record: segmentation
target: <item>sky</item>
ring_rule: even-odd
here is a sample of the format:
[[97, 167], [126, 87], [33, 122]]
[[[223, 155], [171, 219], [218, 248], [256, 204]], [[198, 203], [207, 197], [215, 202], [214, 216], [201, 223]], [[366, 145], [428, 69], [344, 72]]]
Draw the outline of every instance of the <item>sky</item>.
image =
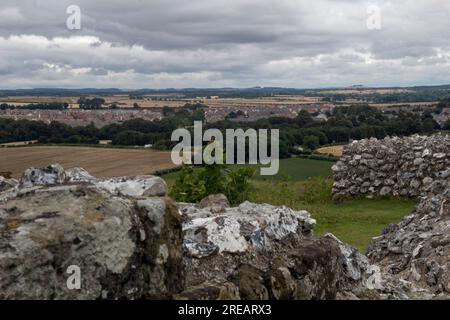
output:
[[[137, 89], [141, 88], [236, 87], [270, 86], [300, 88], [316, 88], [358, 85], [375, 86], [397, 86], [450, 84], [450, 0], [397, 0], [393, 1], [325, 0], [73, 0], [0, 0], [0, 89], [57, 87], [62, 88], [110, 88]], [[70, 5], [75, 5], [81, 10], [78, 17], [74, 11], [66, 12]]]

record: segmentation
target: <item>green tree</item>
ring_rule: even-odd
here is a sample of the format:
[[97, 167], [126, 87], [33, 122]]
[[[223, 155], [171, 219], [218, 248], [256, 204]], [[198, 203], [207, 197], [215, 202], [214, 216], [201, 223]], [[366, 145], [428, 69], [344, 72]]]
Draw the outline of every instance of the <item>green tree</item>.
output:
[[314, 150], [318, 148], [320, 144], [319, 138], [316, 136], [306, 136], [304, 139], [304, 146], [309, 149], [312, 150]]

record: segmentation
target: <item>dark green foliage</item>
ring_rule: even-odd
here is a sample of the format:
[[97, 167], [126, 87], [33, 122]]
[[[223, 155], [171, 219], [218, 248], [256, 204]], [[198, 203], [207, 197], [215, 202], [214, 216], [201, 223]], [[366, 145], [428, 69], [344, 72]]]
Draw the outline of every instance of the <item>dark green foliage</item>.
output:
[[171, 116], [155, 121], [148, 121], [138, 118], [127, 121], [120, 124], [111, 124], [98, 129], [92, 124], [86, 126], [74, 127], [61, 123], [55, 122], [48, 124], [36, 121], [4, 119], [0, 117], [0, 143], [17, 141], [38, 140], [42, 143], [71, 143], [96, 144], [100, 140], [112, 140], [114, 145], [140, 146], [148, 144], [153, 144], [154, 149], [163, 150], [170, 149], [175, 143], [171, 141], [171, 135], [174, 130], [179, 128], [192, 126], [194, 120], [204, 120], [204, 115], [202, 105], [197, 104], [193, 105], [188, 104], [184, 107], [176, 109]]
[[255, 173], [255, 169], [247, 167], [238, 168], [232, 171], [226, 171], [226, 165], [212, 164], [214, 165], [205, 165], [201, 170], [194, 170], [192, 166], [184, 165], [181, 170], [170, 193], [171, 197], [180, 202], [189, 202], [196, 203], [208, 195], [221, 193], [226, 195], [231, 204], [237, 204], [241, 203], [247, 199], [250, 191], [250, 185], [248, 181]]
[[419, 133], [428, 133], [439, 128], [438, 124], [434, 121], [431, 112], [418, 113], [400, 111], [395, 114], [387, 116], [381, 110], [365, 105], [358, 105], [354, 106], [341, 106], [334, 109], [333, 113], [329, 114], [329, 122], [315, 122], [306, 111], [301, 111], [296, 119], [276, 117], [262, 119], [252, 122], [240, 122], [225, 120], [208, 125], [207, 128], [217, 128], [223, 132], [227, 129], [241, 128], [245, 130], [250, 129], [280, 129], [280, 158], [288, 158], [293, 154], [298, 154], [298, 145], [313, 150], [318, 147], [332, 143], [347, 143], [351, 140], [356, 140], [373, 137], [382, 138], [389, 136], [404, 136]]
[[306, 136], [303, 141], [304, 147], [308, 148], [306, 149], [314, 150], [318, 148], [320, 144], [320, 141], [318, 137], [316, 136]]
[[251, 189], [251, 185], [249, 181], [255, 174], [255, 168], [243, 167], [245, 168], [239, 168], [230, 172], [228, 176], [225, 192], [225, 196], [226, 195], [231, 204], [239, 204], [247, 200], [248, 200]]
[[13, 109], [19, 109], [21, 108], [29, 110], [63, 110], [68, 108], [70, 104], [63, 102], [51, 102], [49, 103], [37, 103], [29, 104], [25, 106], [18, 106], [12, 105], [5, 103], [0, 104], [0, 110]]
[[170, 192], [170, 196], [176, 200], [180, 202], [188, 202], [197, 203], [203, 198], [206, 193], [205, 182], [201, 180], [198, 174], [194, 172], [192, 166], [184, 165], [181, 170], [175, 183]]
[[113, 138], [112, 143], [114, 145], [133, 145], [135, 146], [149, 144], [152, 140], [150, 135], [146, 134], [136, 131], [130, 130], [126, 130], [128, 131], [123, 131], [118, 134]]
[[78, 101], [78, 103], [81, 109], [86, 109], [91, 110], [100, 109], [105, 102], [106, 101], [102, 98], [96, 98], [88, 99], [90, 98], [81, 97]]

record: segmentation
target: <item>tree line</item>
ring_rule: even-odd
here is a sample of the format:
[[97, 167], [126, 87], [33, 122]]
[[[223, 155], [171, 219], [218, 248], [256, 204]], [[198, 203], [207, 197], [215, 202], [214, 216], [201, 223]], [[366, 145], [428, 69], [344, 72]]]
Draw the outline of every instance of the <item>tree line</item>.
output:
[[69, 105], [68, 103], [64, 102], [52, 102], [48, 103], [36, 103], [30, 104], [23, 106], [18, 106], [5, 103], [0, 104], [0, 110], [13, 109], [18, 109], [37, 110], [61, 110], [68, 109]]
[[[216, 128], [223, 132], [227, 129], [280, 129], [280, 157], [284, 158], [329, 144], [346, 143], [352, 140], [374, 137], [381, 138], [388, 136], [405, 136], [417, 133], [430, 133], [441, 128], [433, 119], [432, 112], [417, 113], [401, 111], [396, 114], [385, 114], [378, 109], [365, 105], [359, 105], [348, 107], [338, 107], [328, 114], [328, 122], [318, 122], [313, 119], [312, 115], [305, 111], [301, 111], [296, 118], [273, 117], [250, 122], [239, 123], [235, 121], [227, 120], [205, 125], [205, 129]], [[170, 150], [177, 142], [171, 142], [171, 133], [178, 128], [185, 128], [192, 129], [194, 120], [204, 120], [204, 106], [196, 104], [189, 104], [181, 108], [172, 110], [166, 110], [166, 117], [160, 120], [148, 121], [139, 118], [98, 128], [91, 124], [86, 126], [72, 127], [68, 125], [56, 122], [48, 124], [37, 121], [0, 119], [0, 143], [18, 141], [37, 140], [41, 143], [97, 144], [99, 140], [112, 140], [113, 145], [138, 146], [152, 144], [154, 148], [162, 150]]]
[[203, 106], [199, 105], [187, 105], [176, 110], [173, 114], [160, 120], [148, 121], [138, 118], [119, 123], [111, 124], [98, 129], [94, 124], [73, 127], [66, 124], [54, 121], [48, 124], [41, 121], [19, 120], [4, 118], [0, 118], [0, 143], [20, 141], [38, 140], [41, 143], [64, 144], [96, 144], [101, 140], [112, 140], [112, 144], [116, 145], [135, 146], [141, 146], [152, 143], [154, 148], [165, 149], [171, 148], [175, 143], [170, 141], [172, 133], [175, 129], [192, 126], [193, 122], [197, 120], [204, 120], [204, 115]]

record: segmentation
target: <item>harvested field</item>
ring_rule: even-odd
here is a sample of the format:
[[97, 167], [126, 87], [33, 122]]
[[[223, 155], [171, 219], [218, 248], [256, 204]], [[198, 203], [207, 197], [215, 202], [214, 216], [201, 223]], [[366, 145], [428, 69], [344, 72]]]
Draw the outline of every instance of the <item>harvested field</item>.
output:
[[25, 169], [32, 167], [42, 167], [50, 164], [57, 163], [61, 164], [64, 168], [81, 167], [89, 171], [92, 175], [100, 177], [107, 177], [148, 174], [160, 170], [169, 169], [175, 167], [170, 158], [170, 152], [159, 152], [147, 150], [117, 149], [109, 148], [72, 147], [34, 146], [36, 147], [0, 148], [0, 171], [11, 172], [14, 178], [19, 178]]
[[[260, 106], [301, 105], [316, 104], [321, 104], [321, 98], [317, 97], [308, 97], [300, 95], [279, 96], [260, 98], [253, 98], [249, 99], [241, 98], [210, 98], [206, 97], [190, 98], [185, 98], [167, 95], [146, 95], [141, 99], [130, 99], [128, 95], [120, 95], [102, 96], [105, 101], [105, 106], [109, 106], [115, 104], [122, 108], [132, 108], [136, 102], [142, 108], [155, 108], [160, 109], [166, 106], [174, 108], [181, 107], [187, 103], [195, 103], [199, 102], [212, 107], [237, 106], [237, 107]], [[73, 108], [78, 108], [78, 97], [73, 97], [41, 96], [37, 97], [33, 96], [24, 96], [22, 97], [0, 97], [0, 103], [6, 103], [17, 106], [21, 106], [34, 103], [67, 102]], [[93, 98], [97, 96], [87, 96], [87, 98]], [[155, 100], [154, 98], [160, 98]]]
[[330, 146], [328, 147], [324, 147], [317, 150], [317, 152], [321, 153], [322, 154], [330, 154], [334, 156], [341, 157], [343, 153], [343, 146]]
[[405, 88], [383, 88], [385, 89], [377, 88], [346, 88], [348, 89], [330, 90], [319, 91], [319, 93], [324, 94], [355, 94], [359, 95], [376, 94], [384, 94], [405, 93], [410, 93], [414, 92], [413, 90]]

